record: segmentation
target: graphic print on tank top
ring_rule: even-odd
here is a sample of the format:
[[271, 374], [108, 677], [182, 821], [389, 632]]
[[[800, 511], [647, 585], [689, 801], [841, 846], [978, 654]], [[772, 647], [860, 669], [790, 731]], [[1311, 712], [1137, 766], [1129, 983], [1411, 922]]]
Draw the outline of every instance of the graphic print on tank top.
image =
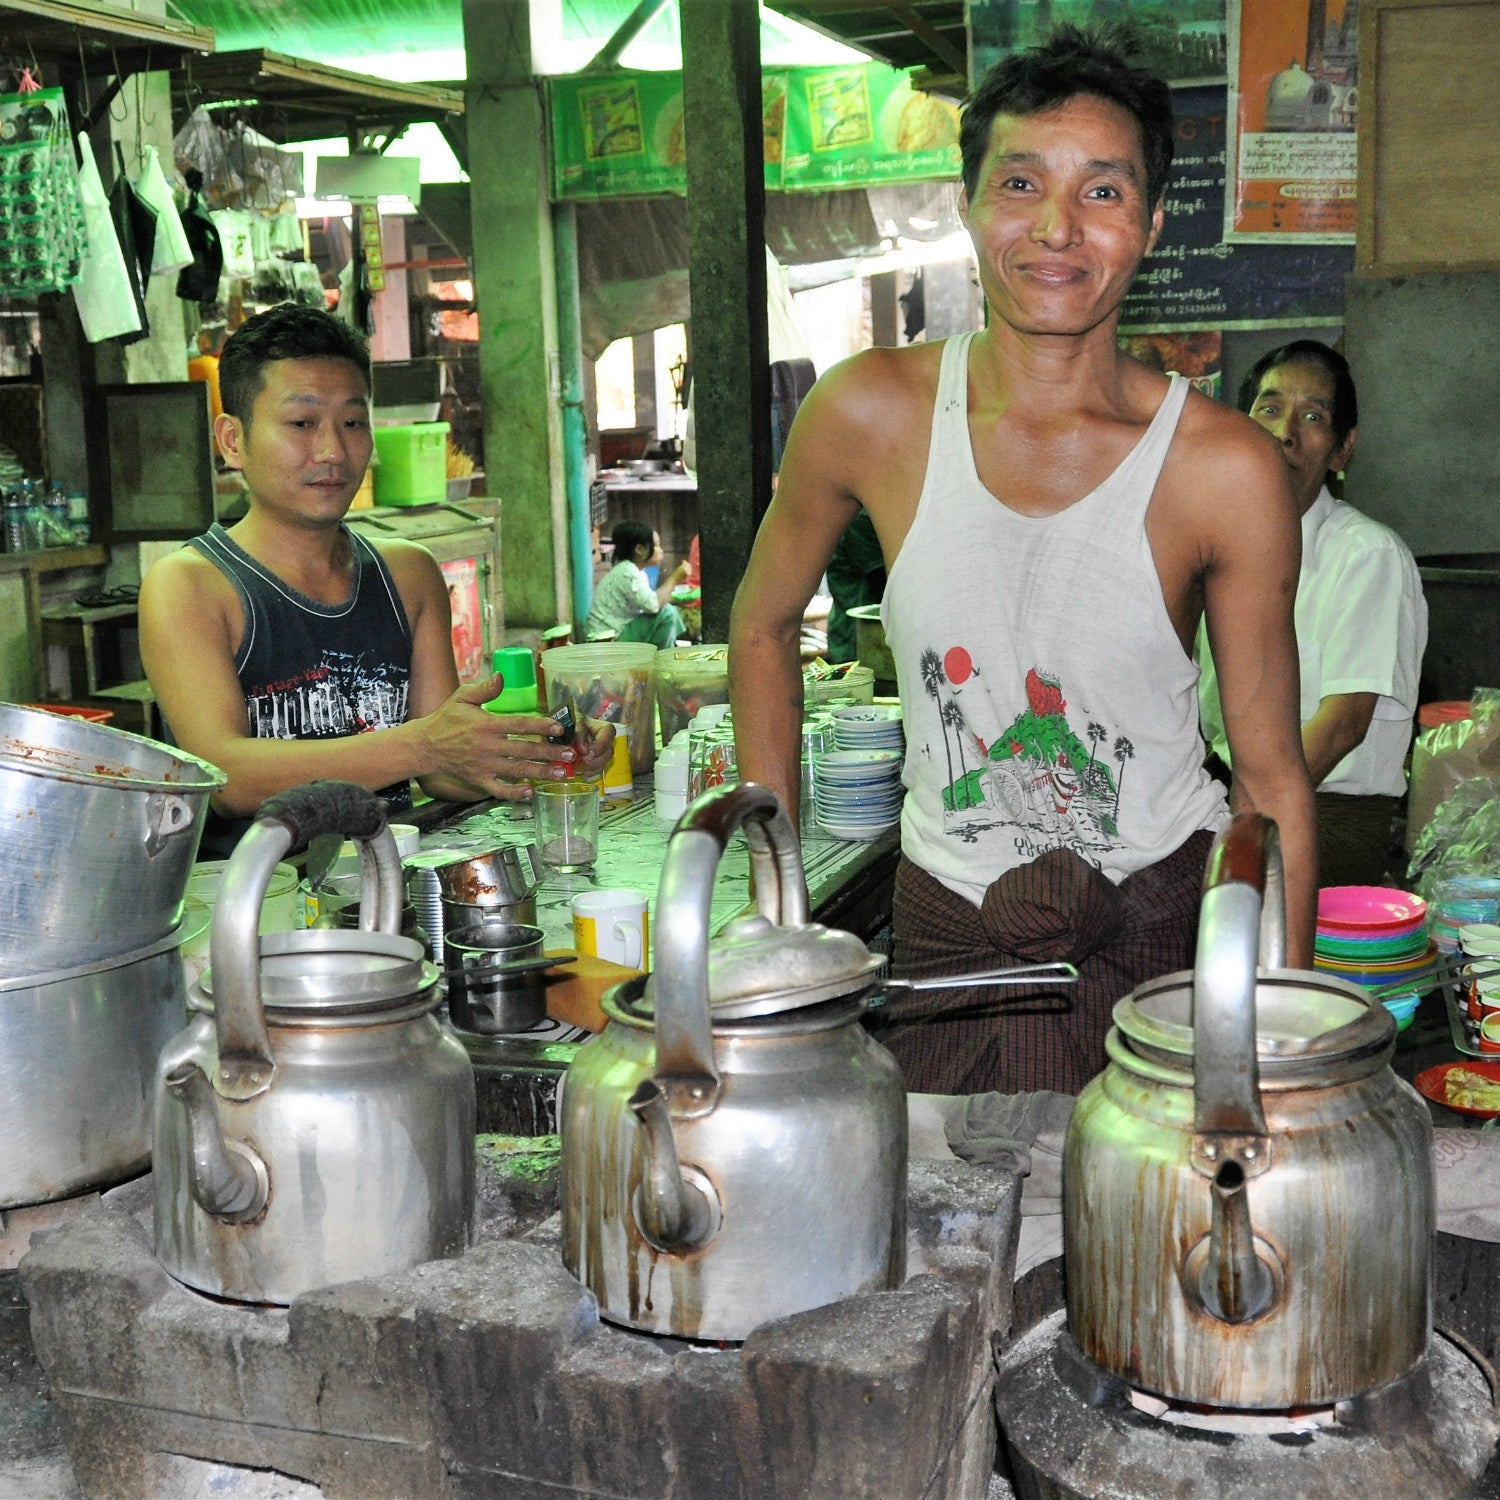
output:
[[364, 655], [325, 649], [320, 660], [294, 676], [247, 687], [246, 696], [251, 735], [256, 738], [313, 739], [340, 737], [391, 727], [405, 722], [409, 676], [399, 665], [386, 661], [367, 662]]
[[[1028, 860], [1050, 850], [1067, 848], [1098, 865], [1106, 852], [1119, 847], [1118, 820], [1126, 767], [1135, 751], [1129, 739], [1084, 714], [1081, 735], [1070, 722], [1062, 682], [1033, 665], [1016, 693], [1017, 711], [1007, 723], [998, 720], [993, 700], [1010, 701], [1011, 694], [994, 692], [994, 683], [980, 687], [980, 672], [965, 646], [955, 645], [942, 652], [928, 647], [919, 656], [922, 688], [936, 706], [948, 776], [941, 789], [943, 835], [973, 844], [988, 830], [1013, 829], [1017, 855]], [[930, 743], [920, 747], [926, 756], [937, 753]]]

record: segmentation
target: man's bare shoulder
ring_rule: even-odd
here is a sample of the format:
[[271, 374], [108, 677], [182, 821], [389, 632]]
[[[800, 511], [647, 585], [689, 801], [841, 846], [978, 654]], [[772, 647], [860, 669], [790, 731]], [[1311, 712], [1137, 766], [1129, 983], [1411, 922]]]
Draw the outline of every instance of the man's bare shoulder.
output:
[[409, 583], [415, 585], [430, 581], [441, 573], [431, 552], [419, 543], [397, 538], [368, 538], [370, 544], [388, 568], [400, 588]]
[[1213, 457], [1248, 465], [1257, 472], [1267, 468], [1276, 471], [1283, 461], [1275, 439], [1258, 424], [1237, 410], [1194, 390], [1188, 393], [1178, 429], [1178, 438], [1184, 449], [1198, 459]]
[[168, 603], [177, 607], [188, 607], [209, 602], [234, 601], [237, 596], [233, 584], [211, 560], [192, 547], [185, 546], [160, 558], [147, 569], [141, 585], [141, 602], [144, 607], [154, 602]]
[[939, 341], [896, 348], [874, 347], [858, 352], [829, 369], [813, 388], [822, 406], [835, 408], [841, 420], [890, 421], [893, 401], [898, 408], [908, 403], [930, 410], [937, 386], [942, 345]]

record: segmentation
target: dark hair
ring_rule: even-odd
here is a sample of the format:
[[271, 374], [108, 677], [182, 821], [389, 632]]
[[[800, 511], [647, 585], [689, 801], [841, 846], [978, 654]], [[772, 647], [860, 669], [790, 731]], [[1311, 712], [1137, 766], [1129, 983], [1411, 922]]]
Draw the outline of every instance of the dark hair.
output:
[[639, 520], [626, 520], [616, 524], [612, 533], [613, 558], [616, 564], [628, 560], [633, 561], [636, 549], [641, 546], [646, 547], [648, 556], [655, 550], [656, 533], [652, 526]]
[[222, 409], [240, 420], [248, 429], [253, 402], [265, 385], [264, 366], [280, 360], [311, 358], [340, 358], [348, 360], [360, 370], [368, 390], [372, 376], [368, 342], [358, 331], [325, 310], [284, 302], [250, 318], [226, 340], [220, 353], [219, 378]]
[[1330, 421], [1336, 442], [1341, 442], [1358, 425], [1358, 410], [1355, 384], [1349, 364], [1342, 354], [1321, 342], [1308, 339], [1298, 339], [1278, 347], [1261, 357], [1245, 376], [1240, 386], [1238, 401], [1240, 410], [1248, 414], [1254, 407], [1264, 377], [1272, 370], [1293, 363], [1306, 363], [1319, 366], [1327, 373], [1333, 383], [1333, 400]]
[[1032, 115], [1058, 106], [1080, 95], [1093, 95], [1118, 105], [1134, 118], [1140, 130], [1148, 209], [1154, 209], [1165, 191], [1174, 150], [1171, 96], [1167, 84], [1140, 63], [1138, 35], [1128, 23], [1118, 23], [1086, 31], [1071, 25], [1059, 26], [1042, 45], [1001, 58], [986, 74], [965, 103], [960, 132], [963, 184], [971, 200], [978, 193], [980, 171], [989, 148], [992, 124], [998, 114]]

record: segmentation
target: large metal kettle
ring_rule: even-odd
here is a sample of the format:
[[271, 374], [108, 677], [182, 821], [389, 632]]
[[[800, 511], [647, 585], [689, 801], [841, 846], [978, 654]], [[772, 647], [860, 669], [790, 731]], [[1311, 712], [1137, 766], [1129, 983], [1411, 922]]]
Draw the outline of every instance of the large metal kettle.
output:
[[[602, 1001], [609, 1023], [577, 1056], [564, 1079], [561, 1109], [564, 1262], [595, 1294], [604, 1318], [649, 1332], [712, 1340], [741, 1340], [763, 1323], [866, 1291], [894, 1288], [904, 1280], [907, 1125], [904, 1088], [894, 1059], [859, 1025], [877, 960], [856, 937], [807, 922], [807, 898], [795, 833], [773, 792], [751, 783], [713, 789], [692, 804], [667, 843], [655, 915], [656, 971], [614, 987]], [[715, 869], [732, 834], [743, 825], [755, 872], [758, 914], [735, 920], [710, 944], [709, 919]]]
[[[433, 1014], [440, 1001], [437, 968], [424, 961], [420, 943], [396, 934], [404, 897], [399, 859], [380, 798], [349, 783], [320, 781], [268, 800], [230, 859], [212, 917], [209, 967], [189, 996], [194, 1018], [164, 1049], [158, 1062], [153, 1148], [155, 1241], [158, 1258], [172, 1276], [200, 1290], [240, 1301], [285, 1303], [320, 1285], [381, 1275], [463, 1252], [471, 1240], [475, 1174], [475, 1084], [467, 1054]], [[260, 905], [277, 862], [321, 833], [358, 839], [363, 880], [360, 929], [257, 934]]]
[[1064, 1148], [1064, 1242], [1069, 1333], [1087, 1356], [1132, 1384], [1172, 1400], [1268, 1410], [1334, 1404], [1409, 1373], [1426, 1350], [1431, 1321], [1430, 1260], [1435, 1195], [1430, 1118], [1423, 1100], [1389, 1068], [1396, 1031], [1390, 1014], [1358, 987], [1316, 972], [1287, 970], [1280, 856], [1274, 822], [1242, 813], [1215, 839], [1205, 878], [1195, 968], [1145, 985], [1117, 1004], [1107, 1043], [1110, 1064], [1082, 1091]]

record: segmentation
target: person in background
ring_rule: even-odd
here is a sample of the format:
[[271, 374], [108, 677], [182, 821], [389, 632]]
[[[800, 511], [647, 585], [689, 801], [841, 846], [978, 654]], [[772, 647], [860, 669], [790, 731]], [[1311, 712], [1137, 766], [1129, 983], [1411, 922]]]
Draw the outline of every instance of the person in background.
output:
[[1238, 760], [1237, 805], [1276, 820], [1286, 860], [1289, 961], [1309, 966], [1314, 922], [1313, 799], [1299, 750], [1292, 603], [1297, 573], [1297, 521], [1285, 464], [1252, 421], [1125, 355], [1116, 336], [1125, 291], [1161, 232], [1174, 135], [1169, 88], [1102, 36], [1060, 27], [1043, 46], [1002, 59], [974, 91], [961, 121], [962, 211], [990, 315], [979, 333], [857, 354], [823, 375], [802, 407], [734, 609], [729, 667], [740, 773], [797, 807], [801, 706], [797, 645], [803, 610], [840, 535], [863, 505], [888, 563], [884, 606], [906, 728], [902, 849], [894, 900], [894, 970], [903, 976], [958, 975], [1046, 959], [1076, 963], [1076, 985], [922, 991], [889, 1005], [883, 1037], [915, 1092], [1077, 1091], [1102, 1067], [1113, 1005], [1142, 981], [1192, 965], [1201, 883], [1213, 832], [1228, 819], [1224, 790], [1204, 770], [1192, 649], [1204, 608], [1223, 674], [1226, 721]]
[[225, 342], [219, 365], [223, 409], [214, 429], [225, 462], [244, 476], [249, 511], [228, 530], [220, 525], [154, 564], [143, 581], [139, 598], [140, 650], [148, 678], [174, 742], [222, 769], [229, 779], [213, 801], [214, 819], [205, 837], [205, 853], [226, 853], [265, 798], [306, 781], [344, 779], [381, 793], [393, 813], [410, 808], [412, 778], [430, 795], [467, 800], [525, 798], [532, 778], [568, 776], [567, 762], [602, 771], [614, 733], [611, 726], [588, 724], [575, 750], [547, 745], [560, 726], [539, 715], [491, 715], [479, 706], [500, 692], [500, 677], [459, 687], [444, 576], [425, 547], [399, 540], [366, 541], [343, 524], [371, 456], [369, 348], [362, 336], [325, 311], [283, 303], [250, 319]]
[[[1356, 388], [1348, 363], [1340, 353], [1314, 340], [1298, 340], [1270, 351], [1248, 372], [1239, 392], [1239, 406], [1280, 442], [1301, 516], [1302, 551], [1295, 606], [1301, 685], [1302, 748], [1316, 792], [1318, 865], [1322, 885], [1380, 885], [1387, 876], [1395, 804], [1406, 788], [1404, 765], [1412, 734], [1428, 621], [1418, 568], [1409, 548], [1395, 532], [1332, 495], [1327, 479], [1345, 468], [1356, 444], [1358, 416]], [[1200, 633], [1200, 707], [1204, 737], [1226, 766], [1232, 766], [1212, 652]]]
[[682, 615], [669, 600], [674, 589], [687, 576], [688, 566], [683, 561], [653, 589], [643, 569], [660, 564], [663, 555], [659, 535], [645, 522], [625, 521], [617, 523], [612, 534], [614, 565], [596, 587], [585, 627], [586, 638], [594, 639], [614, 631], [615, 640], [648, 642], [660, 649], [671, 649], [685, 633]]
[[885, 561], [875, 529], [867, 512], [861, 509], [836, 543], [826, 568], [826, 577], [832, 602], [828, 618], [826, 659], [833, 664], [857, 660], [857, 629], [848, 612], [856, 607], [881, 603], [886, 583]]

